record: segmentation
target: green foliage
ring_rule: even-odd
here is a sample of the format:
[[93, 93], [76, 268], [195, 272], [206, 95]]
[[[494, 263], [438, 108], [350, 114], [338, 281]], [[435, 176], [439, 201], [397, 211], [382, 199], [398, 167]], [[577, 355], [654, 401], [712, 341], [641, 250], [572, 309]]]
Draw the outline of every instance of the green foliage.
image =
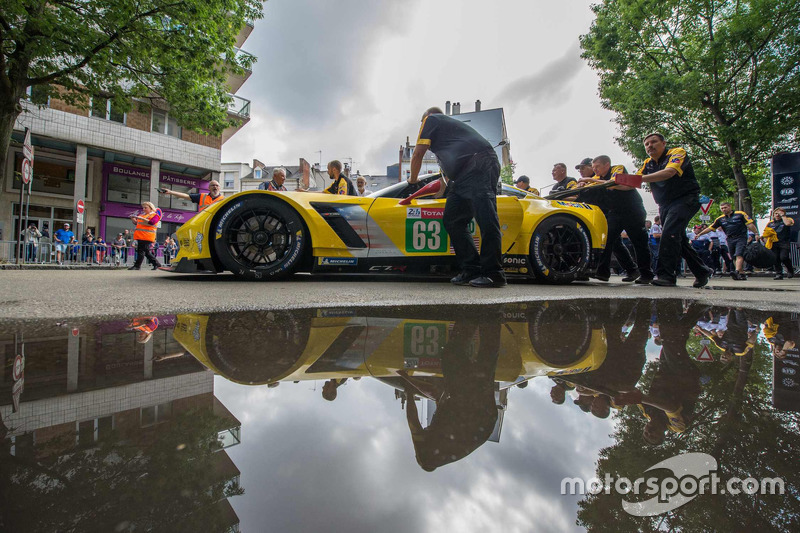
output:
[[[72, 104], [87, 108], [90, 96], [110, 97], [117, 109], [129, 111], [133, 99], [143, 100], [169, 110], [182, 126], [217, 135], [231, 123], [226, 111], [229, 100], [226, 78], [231, 72], [240, 73], [252, 63], [252, 56], [234, 54], [235, 38], [245, 23], [261, 17], [261, 2], [254, 0], [108, 0], [81, 2], [66, 0], [4, 0], [0, 21], [0, 36], [2, 40], [2, 62], [0, 66], [0, 119], [3, 123], [20, 111], [19, 102], [28, 87], [37, 87], [37, 98], [64, 87], [59, 97]], [[0, 146], [4, 153], [8, 144]]]
[[516, 163], [512, 161], [508, 165], [502, 166], [500, 174], [501, 182], [506, 184], [513, 185], [513, 178], [516, 166]]
[[653, 131], [661, 131], [673, 146], [684, 146], [696, 162], [702, 162], [708, 171], [699, 176], [704, 192], [712, 196], [737, 192], [736, 188], [755, 189], [740, 196], [747, 206], [752, 199], [755, 215], [764, 211], [762, 174], [759, 167], [778, 150], [797, 150], [797, 139], [800, 132], [800, 24], [800, 3], [793, 0], [604, 0], [593, 7], [597, 17], [588, 34], [581, 36], [583, 56], [600, 75], [600, 94], [604, 107], [615, 112], [620, 134], [616, 141], [628, 152], [642, 161], [646, 156], [642, 144], [642, 136]]
[[[705, 452], [717, 458], [720, 479], [753, 477], [757, 479], [780, 477], [785, 481], [786, 495], [704, 494], [677, 510], [657, 516], [638, 518], [627, 514], [621, 507], [622, 496], [617, 493], [588, 495], [580, 502], [577, 523], [589, 531], [632, 532], [681, 531], [788, 531], [797, 529], [800, 504], [796, 496], [798, 468], [791, 451], [797, 439], [798, 413], [779, 411], [772, 406], [772, 359], [769, 344], [760, 340], [750, 353], [725, 364], [719, 362], [720, 350], [712, 344], [711, 349], [717, 363], [697, 363], [706, 378], [702, 393], [693, 410], [695, 418], [684, 433], [670, 435], [661, 446], [645, 445], [642, 436], [645, 420], [637, 408], [629, 407], [615, 413], [614, 444], [601, 450], [595, 475], [602, 480], [607, 473], [616, 478], [625, 477], [632, 479], [658, 474], [658, 470], [644, 473], [651, 466], [665, 459], [685, 452]], [[658, 367], [655, 361], [647, 364], [638, 387], [648, 391]], [[688, 354], [697, 354], [702, 348], [699, 337], [690, 336], [686, 346]], [[746, 311], [748, 320], [758, 325], [764, 318], [754, 311]], [[626, 500], [633, 501], [635, 497], [625, 496]]]

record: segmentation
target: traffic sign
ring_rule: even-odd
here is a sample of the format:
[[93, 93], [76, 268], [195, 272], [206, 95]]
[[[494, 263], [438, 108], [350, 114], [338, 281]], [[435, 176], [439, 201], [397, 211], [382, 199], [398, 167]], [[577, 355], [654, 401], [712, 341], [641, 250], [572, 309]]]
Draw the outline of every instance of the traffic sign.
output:
[[12, 375], [14, 381], [19, 381], [24, 375], [24, 371], [25, 359], [23, 355], [19, 354], [14, 359]]
[[21, 169], [22, 181], [26, 186], [31, 180], [33, 175], [32, 164], [30, 160], [26, 158], [22, 160]]
[[78, 327], [74, 327], [71, 332], [73, 337], [77, 337], [79, 334], [79, 329]]
[[714, 202], [714, 198], [708, 198], [706, 202], [702, 202], [702, 198], [701, 201], [701, 210], [704, 215], [708, 215], [707, 214], [711, 206]]
[[714, 359], [708, 347], [709, 346], [704, 346], [700, 353], [695, 357], [696, 361], [701, 362], [713, 362]]
[[701, 221], [706, 222], [710, 221], [710, 217], [711, 216], [703, 214], [705, 215], [700, 215], [699, 218]]
[[85, 210], [85, 205], [84, 201], [81, 199], [77, 201], [76, 208], [78, 214], [83, 214]]
[[24, 390], [24, 375], [23, 378], [15, 382], [12, 388], [12, 412], [17, 413], [19, 409], [20, 396]]
[[26, 128], [25, 133], [23, 144], [23, 154], [24, 158], [33, 161], [33, 149], [31, 139], [31, 133], [29, 128]]

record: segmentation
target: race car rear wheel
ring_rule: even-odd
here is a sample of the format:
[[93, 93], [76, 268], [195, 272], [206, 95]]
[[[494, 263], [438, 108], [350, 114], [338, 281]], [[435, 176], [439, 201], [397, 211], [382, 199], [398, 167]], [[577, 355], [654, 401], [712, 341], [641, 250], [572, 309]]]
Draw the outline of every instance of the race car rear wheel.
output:
[[577, 219], [564, 215], [554, 215], [541, 222], [534, 231], [530, 247], [530, 261], [534, 275], [538, 280], [551, 284], [566, 284], [572, 282], [584, 271], [590, 260], [591, 247], [589, 235], [585, 227]]
[[218, 259], [225, 269], [244, 279], [265, 280], [283, 279], [294, 272], [302, 258], [307, 239], [307, 233], [300, 216], [295, 210], [278, 199], [259, 194], [245, 196], [224, 206], [217, 214], [214, 225], [214, 249]]
[[532, 347], [544, 363], [556, 367], [566, 367], [575, 364], [584, 357], [591, 343], [592, 328], [588, 316], [581, 306], [566, 302], [557, 301], [543, 304], [534, 313], [528, 324], [528, 332]]

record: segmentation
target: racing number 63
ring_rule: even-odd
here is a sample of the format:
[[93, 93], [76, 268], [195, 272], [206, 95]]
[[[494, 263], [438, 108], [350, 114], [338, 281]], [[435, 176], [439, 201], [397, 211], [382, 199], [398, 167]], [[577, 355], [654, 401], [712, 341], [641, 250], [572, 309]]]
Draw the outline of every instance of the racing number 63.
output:
[[437, 219], [431, 220], [416, 220], [411, 223], [410, 242], [412, 251], [426, 251], [430, 252], [445, 251], [447, 243], [442, 234], [442, 226], [441, 221]]

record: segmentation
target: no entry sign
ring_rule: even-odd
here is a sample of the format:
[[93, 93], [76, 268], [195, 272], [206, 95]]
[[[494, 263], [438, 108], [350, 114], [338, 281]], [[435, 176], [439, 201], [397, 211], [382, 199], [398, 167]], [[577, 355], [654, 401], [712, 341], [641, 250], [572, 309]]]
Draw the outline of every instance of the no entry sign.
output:
[[27, 185], [31, 180], [33, 175], [32, 162], [28, 159], [23, 159], [21, 167], [21, 174], [23, 183]]
[[83, 214], [85, 210], [85, 204], [83, 200], [82, 199], [77, 201], [76, 209], [79, 214]]
[[13, 373], [12, 371], [13, 380], [16, 381], [20, 380], [24, 374], [24, 357], [20, 354], [15, 357], [13, 365]]

